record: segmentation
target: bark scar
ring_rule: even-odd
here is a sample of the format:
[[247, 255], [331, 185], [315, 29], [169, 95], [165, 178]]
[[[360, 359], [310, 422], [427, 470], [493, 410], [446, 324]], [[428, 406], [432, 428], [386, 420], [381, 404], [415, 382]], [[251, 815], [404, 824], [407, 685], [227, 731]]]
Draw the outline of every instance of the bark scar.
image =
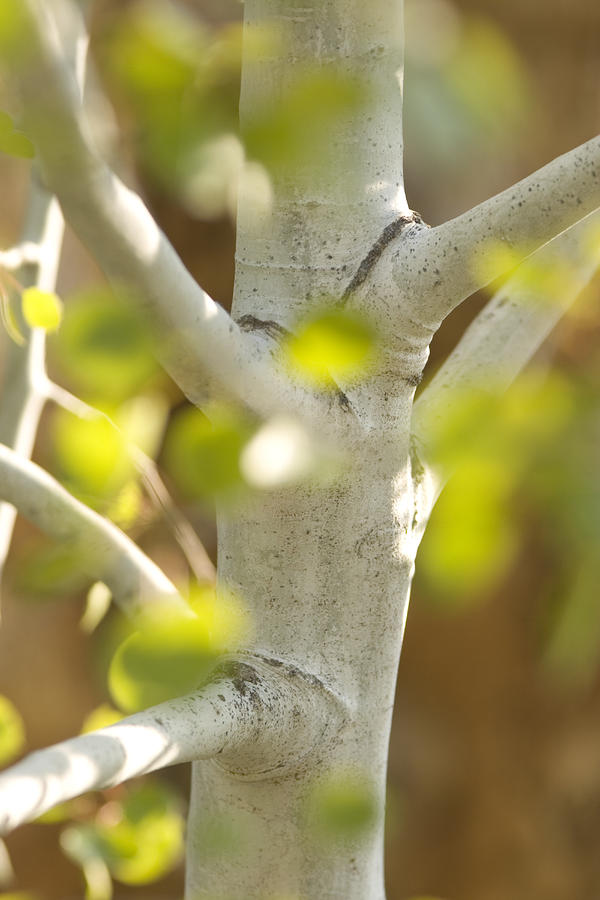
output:
[[[275, 320], [261, 320], [251, 314], [246, 314], [236, 321], [240, 328], [246, 332], [251, 332], [262, 331], [269, 337], [278, 343], [280, 343], [286, 338], [290, 336], [291, 332]], [[348, 398], [345, 393], [338, 388], [332, 380], [332, 392], [337, 398], [338, 403], [342, 410], [346, 412], [352, 412], [352, 407]]]
[[361, 262], [354, 276], [346, 288], [341, 299], [342, 304], [346, 303], [353, 292], [364, 283], [385, 249], [404, 229], [412, 225], [418, 225], [429, 228], [419, 213], [411, 211], [409, 216], [401, 216], [386, 226], [381, 234]]

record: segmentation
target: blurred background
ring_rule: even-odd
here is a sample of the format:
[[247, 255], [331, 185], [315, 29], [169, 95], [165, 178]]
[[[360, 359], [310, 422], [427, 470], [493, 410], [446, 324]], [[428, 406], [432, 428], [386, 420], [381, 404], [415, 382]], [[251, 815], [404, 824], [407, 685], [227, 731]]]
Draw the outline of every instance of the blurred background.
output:
[[[421, 549], [400, 670], [390, 757], [387, 862], [388, 898], [438, 897], [444, 900], [573, 900], [600, 896], [600, 628], [598, 596], [600, 520], [600, 282], [596, 279], [539, 353], [531, 376], [487, 413], [436, 510]], [[600, 131], [600, 6], [593, 0], [452, 0], [406, 0], [405, 136], [408, 204], [434, 225], [461, 212]], [[260, 195], [273, 150], [256, 138], [247, 159], [236, 125], [242, 5], [234, 0], [193, 0], [181, 5], [194, 23], [181, 50], [181, 20], [164, 20], [166, 5], [96, 0], [92, 18], [94, 60], [114, 111], [91, 99], [98, 136], [130, 182], [137, 185], [191, 272], [217, 301], [229, 307], [233, 282], [235, 186], [242, 168], [250, 169]], [[57, 290], [66, 303], [63, 326], [49, 340], [49, 368], [56, 381], [113, 416], [125, 434], [156, 457], [173, 500], [215, 558], [212, 490], [236, 491], [240, 477], [235, 463], [244, 440], [239, 423], [223, 420], [216, 437], [152, 360], [153, 339], [140, 319], [106, 294], [96, 267], [71, 233], [67, 235]], [[118, 615], [105, 609], [70, 555], [20, 520], [2, 586], [3, 623], [0, 632], [0, 689], [22, 716], [27, 751], [77, 734], [93, 711], [113, 702], [105, 689], [108, 660], [123, 630]], [[113, 850], [114, 897], [172, 900], [182, 897], [181, 834], [188, 775], [185, 768], [78, 802], [53, 821], [25, 826], [6, 841], [16, 880], [0, 887], [23, 900], [69, 900], [84, 897], [86, 876], [90, 900], [109, 898], [103, 876], [90, 866], [103, 829], [122, 823], [116, 841], [134, 847], [143, 827], [150, 860]], [[42, 420], [34, 457], [86, 501], [116, 519], [179, 584], [190, 578], [185, 555], [125, 461], [122, 440], [105, 421], [85, 421], [49, 405]], [[0, 153], [3, 201], [0, 246], [9, 247], [18, 239], [27, 192], [27, 164]], [[489, 297], [482, 291], [450, 317], [436, 338], [426, 376], [433, 372]], [[173, 94], [188, 86], [192, 66], [194, 91], [188, 94], [194, 129], [176, 129], [180, 164], [173, 167]], [[12, 712], [0, 710], [0, 753], [21, 752], [20, 727]], [[288, 118], [264, 130], [294, 137]]]

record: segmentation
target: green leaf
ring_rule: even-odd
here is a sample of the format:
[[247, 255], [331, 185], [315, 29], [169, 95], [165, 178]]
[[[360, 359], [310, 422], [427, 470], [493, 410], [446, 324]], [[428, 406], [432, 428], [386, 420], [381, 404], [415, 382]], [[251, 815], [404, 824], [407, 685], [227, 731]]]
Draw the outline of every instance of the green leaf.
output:
[[29, 51], [28, 31], [26, 17], [21, 5], [21, 0], [3, 0], [0, 4], [0, 51], [5, 61], [15, 64], [22, 64], [27, 62], [26, 58]]
[[470, 460], [468, 465], [462, 466], [450, 481], [436, 506], [419, 552], [419, 562], [422, 574], [430, 588], [435, 590], [437, 601], [470, 603], [485, 590], [493, 585], [505, 570], [517, 547], [517, 535], [509, 501], [512, 482], [510, 470], [496, 461], [481, 458]]
[[245, 486], [240, 467], [240, 455], [251, 434], [248, 424], [231, 410], [222, 409], [210, 411], [210, 420], [194, 408], [187, 408], [177, 415], [167, 434], [164, 453], [166, 467], [182, 491], [195, 498], [217, 495], [221, 497], [234, 495]]
[[91, 562], [91, 549], [72, 543], [54, 543], [45, 540], [28, 547], [19, 558], [20, 565], [16, 566], [16, 582], [20, 590], [36, 599], [45, 599], [59, 594], [63, 595], [76, 592], [86, 586], [90, 580], [86, 572], [86, 561]]
[[70, 488], [80, 495], [92, 495], [103, 497], [114, 495], [131, 478], [134, 468], [123, 436], [106, 418], [81, 419], [64, 410], [58, 410], [53, 417], [54, 451], [64, 479], [69, 482]]
[[[353, 74], [331, 66], [308, 65], [302, 70], [297, 65], [286, 84], [273, 84], [272, 93], [257, 99], [251, 120], [245, 124], [243, 135], [249, 157], [260, 160], [268, 167], [276, 169], [296, 164], [318, 164], [320, 168], [335, 164], [335, 152], [330, 140], [331, 131], [355, 117], [368, 101], [368, 87]], [[305, 127], [310, 121], [310, 128]]]
[[25, 744], [25, 731], [23, 721], [19, 713], [13, 704], [4, 696], [0, 694], [0, 766], [4, 766], [20, 754]]
[[339, 308], [320, 312], [301, 323], [294, 334], [283, 344], [283, 350], [293, 370], [306, 380], [317, 385], [334, 387], [333, 377], [354, 381], [366, 375], [376, 359], [376, 333], [364, 316]]
[[68, 856], [82, 868], [88, 867], [96, 860], [103, 860], [114, 878], [126, 884], [135, 885], [147, 884], [165, 875], [179, 863], [183, 852], [184, 821], [179, 809], [179, 802], [174, 793], [155, 781], [131, 789], [123, 803], [110, 803], [105, 808], [109, 821], [105, 823], [102, 808], [94, 824], [75, 826], [65, 830], [61, 836], [61, 845]]
[[85, 719], [82, 725], [80, 733], [84, 734], [113, 725], [120, 721], [123, 717], [121, 713], [106, 703], [104, 703], [94, 709]]
[[337, 840], [354, 838], [362, 834], [373, 825], [377, 814], [377, 804], [372, 784], [367, 778], [354, 772], [332, 771], [315, 783], [309, 801], [309, 812], [310, 822], [316, 833], [327, 839]]
[[118, 402], [130, 397], [157, 375], [159, 371], [154, 355], [154, 341], [147, 323], [131, 302], [105, 290], [92, 290], [70, 300], [66, 307], [63, 324], [57, 335], [53, 350], [56, 363], [73, 383], [78, 391], [99, 400]]
[[237, 647], [246, 633], [247, 623], [241, 607], [232, 597], [225, 595], [217, 597], [213, 589], [197, 587], [191, 599], [191, 605], [195, 615], [187, 616], [165, 610], [159, 615], [148, 616], [140, 621], [140, 627], [121, 644], [113, 657], [109, 670], [109, 689], [114, 702], [126, 712], [133, 712], [192, 691], [204, 682], [218, 659], [225, 651]]
[[59, 297], [53, 293], [40, 290], [35, 287], [24, 289], [22, 296], [22, 306], [24, 319], [31, 328], [41, 328], [47, 331], [54, 331], [59, 328], [62, 318], [63, 304]]

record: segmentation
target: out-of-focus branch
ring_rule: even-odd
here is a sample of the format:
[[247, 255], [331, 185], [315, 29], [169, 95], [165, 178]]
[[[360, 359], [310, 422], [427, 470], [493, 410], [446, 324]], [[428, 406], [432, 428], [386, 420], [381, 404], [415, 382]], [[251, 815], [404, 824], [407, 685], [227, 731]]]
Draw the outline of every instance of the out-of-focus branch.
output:
[[[286, 372], [276, 366], [259, 336], [243, 331], [219, 305], [195, 282], [141, 200], [114, 173], [98, 155], [88, 134], [83, 109], [62, 50], [52, 12], [58, 1], [18, 0], [25, 31], [26, 58], [21, 66], [15, 61], [12, 74], [22, 101], [24, 129], [35, 144], [45, 182], [56, 195], [68, 220], [117, 290], [123, 290], [144, 306], [159, 334], [161, 359], [168, 371], [193, 403], [201, 407], [209, 400], [239, 400], [259, 415], [268, 416], [292, 407], [298, 417], [320, 427], [348, 419], [329, 396], [321, 399], [312, 391], [291, 382]], [[69, 0], [60, 0], [60, 7], [73, 7]]]
[[[469, 392], [502, 393], [524, 368], [560, 319], [592, 277], [600, 264], [600, 212], [596, 212], [558, 236], [526, 261], [494, 296], [469, 327], [458, 344], [415, 404], [413, 416], [413, 435], [427, 456], [432, 433], [436, 432], [440, 421], [452, 415], [453, 401], [458, 396], [463, 397]], [[432, 507], [449, 474], [441, 464], [435, 464], [430, 472], [434, 485], [428, 495]]]
[[111, 590], [115, 598], [130, 615], [140, 613], [157, 604], [162, 605], [168, 604], [177, 609], [188, 612], [188, 607], [166, 575], [122, 532], [114, 525], [76, 499], [43, 469], [10, 449], [0, 445], [0, 498], [12, 504], [27, 518], [53, 538], [70, 544], [79, 550], [81, 565], [91, 577], [104, 581]]
[[[38, 383], [45, 377], [45, 335], [42, 329], [29, 330], [22, 322], [22, 331], [29, 335], [25, 347], [8, 342], [5, 356], [2, 401], [0, 405], [0, 441], [28, 459], [31, 455], [44, 402]], [[20, 245], [0, 253], [0, 266], [15, 273], [16, 281], [23, 287], [35, 286], [44, 291], [54, 292], [63, 242], [64, 220], [57, 201], [40, 183], [38, 171], [34, 167], [32, 171], [28, 206]], [[82, 93], [84, 85], [88, 40], [80, 15], [70, 16], [67, 9], [61, 20], [66, 57], [73, 74], [77, 89]], [[0, 507], [0, 578], [11, 543], [16, 513], [12, 506], [2, 503]]]
[[[29, 332], [26, 346], [19, 346], [12, 341], [7, 341], [0, 415], [0, 441], [25, 458], [31, 457], [44, 400], [38, 389], [39, 378], [45, 374], [45, 334], [40, 328]], [[64, 224], [58, 203], [33, 178], [28, 213], [24, 229], [25, 247], [30, 248], [17, 273], [19, 283], [24, 287], [35, 285], [43, 290], [53, 291], [62, 244]], [[3, 502], [0, 506], [0, 575], [4, 566], [14, 529], [15, 510]], [[37, 248], [38, 259], [32, 262], [30, 252]]]

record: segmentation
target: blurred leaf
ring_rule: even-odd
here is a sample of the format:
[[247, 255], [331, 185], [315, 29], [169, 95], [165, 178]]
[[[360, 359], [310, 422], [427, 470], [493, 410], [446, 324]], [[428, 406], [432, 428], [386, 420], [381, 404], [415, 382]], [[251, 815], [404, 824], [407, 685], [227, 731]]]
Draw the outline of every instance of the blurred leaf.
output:
[[330, 839], [350, 839], [358, 837], [373, 825], [377, 814], [377, 804], [372, 785], [367, 778], [352, 772], [332, 771], [315, 783], [309, 802], [310, 821], [317, 834]]
[[376, 335], [370, 323], [362, 316], [341, 308], [333, 308], [318, 313], [299, 324], [295, 334], [290, 336], [283, 344], [283, 351], [293, 370], [310, 383], [335, 388], [334, 377], [344, 380], [356, 380], [367, 373], [373, 364], [376, 354]]
[[3, 58], [2, 63], [24, 63], [28, 54], [28, 33], [26, 19], [20, 0], [3, 0], [0, 4], [0, 51]]
[[85, 719], [79, 733], [84, 734], [110, 726], [120, 721], [123, 717], [121, 713], [106, 703], [104, 703], [94, 709]]
[[536, 300], [543, 300], [550, 304], [562, 304], [573, 288], [573, 284], [579, 282], [579, 275], [573, 262], [565, 258], [545, 261], [535, 255], [527, 259], [532, 249], [526, 246], [514, 247], [499, 241], [490, 241], [482, 256], [478, 254], [473, 270], [476, 277], [487, 284], [496, 279], [498, 272], [504, 272], [504, 277], [515, 275], [519, 291]]
[[102, 417], [90, 419], [82, 419], [64, 410], [56, 410], [53, 420], [54, 451], [64, 479], [68, 482], [71, 490], [80, 495], [106, 496], [116, 493], [132, 475], [134, 469], [124, 437], [114, 427], [108, 420]]
[[122, 529], [128, 529], [135, 523], [141, 513], [143, 494], [140, 486], [137, 481], [131, 480], [124, 485], [118, 493], [114, 501], [106, 511], [106, 515]]
[[408, 149], [422, 168], [424, 156], [433, 165], [442, 166], [447, 170], [458, 169], [486, 145], [486, 151], [497, 154], [507, 147], [515, 129], [532, 128], [537, 109], [534, 101], [531, 78], [510, 39], [492, 19], [462, 13], [455, 4], [446, 0], [406, 0], [407, 49], [405, 79], [406, 88], [404, 112], [407, 132], [413, 133], [413, 140]]
[[27, 547], [15, 568], [15, 580], [19, 590], [31, 596], [42, 598], [73, 593], [79, 591], [89, 583], [90, 578], [86, 571], [86, 563], [91, 561], [90, 550], [73, 543], [53, 543], [44, 541]]
[[65, 822], [73, 818], [74, 812], [74, 806], [72, 802], [66, 802], [58, 804], [33, 820], [36, 824], [53, 825]]
[[27, 159], [32, 159], [35, 155], [35, 149], [33, 144], [25, 134], [16, 130], [10, 130], [2, 128], [2, 119], [0, 119], [0, 152], [4, 153], [11, 156]]
[[109, 689], [116, 704], [127, 712], [133, 712], [192, 691], [205, 682], [220, 655], [227, 650], [235, 649], [245, 632], [247, 622], [239, 605], [229, 596], [217, 597], [211, 588], [194, 588], [190, 601], [195, 616], [177, 615], [165, 609], [160, 615], [149, 616], [140, 621], [140, 627], [121, 644], [113, 657], [109, 671]]
[[54, 331], [58, 329], [62, 319], [63, 303], [56, 294], [41, 290], [35, 287], [25, 288], [22, 294], [22, 306], [24, 319], [31, 328], [41, 328], [47, 331]]
[[111, 815], [111, 822], [103, 822], [101, 809], [94, 824], [75, 826], [64, 831], [61, 836], [61, 844], [68, 856], [82, 868], [96, 861], [103, 861], [114, 878], [123, 883], [133, 885], [150, 883], [165, 875], [180, 861], [183, 850], [183, 837], [184, 821], [179, 809], [179, 802], [175, 795], [164, 786], [154, 781], [130, 789], [122, 804], [118, 804], [117, 817]]
[[600, 661], [600, 605], [598, 587], [600, 580], [600, 561], [595, 548], [592, 552], [581, 557], [576, 566], [571, 567], [569, 573], [569, 581], [565, 586], [544, 656], [545, 662], [549, 669], [573, 681], [584, 682], [592, 678], [596, 672]]
[[526, 115], [532, 104], [528, 76], [516, 51], [509, 39], [492, 20], [473, 16], [464, 22], [459, 48], [444, 67], [444, 75], [455, 94], [472, 118], [478, 128], [496, 138], [505, 139], [507, 131], [525, 123]]
[[240, 469], [240, 454], [252, 431], [247, 423], [232, 410], [222, 409], [210, 411], [210, 420], [194, 408], [188, 407], [176, 416], [167, 433], [164, 452], [165, 465], [180, 489], [190, 496], [195, 498], [216, 495], [220, 497], [234, 496], [245, 485]]
[[[580, 434], [582, 425], [572, 386], [560, 373], [545, 375], [532, 369], [519, 378], [508, 392], [494, 397], [495, 385], [480, 383], [477, 390], [458, 391], [448, 400], [446, 414], [431, 422], [433, 459], [453, 474], [434, 511], [419, 554], [419, 568], [440, 599], [456, 601], [460, 596], [467, 601], [496, 582], [510, 562], [517, 547], [517, 516], [527, 497], [562, 496], [567, 480], [571, 481], [569, 458], [575, 456], [565, 451], [565, 434]], [[567, 499], [554, 504], [553, 516], [564, 515], [569, 508]], [[552, 447], [557, 451], [555, 464], [551, 470], [542, 457], [552, 455]], [[574, 505], [581, 511], [581, 492], [576, 491], [577, 499]], [[575, 470], [583, 471], [580, 461]], [[573, 428], [574, 415], [579, 423]]]
[[23, 721], [15, 706], [4, 696], [0, 694], [0, 766], [3, 766], [15, 759], [21, 752], [25, 744], [25, 731]]
[[343, 121], [350, 121], [368, 101], [366, 87], [356, 76], [330, 66], [313, 66], [301, 71], [296, 67], [294, 76], [284, 85], [274, 85], [274, 95], [257, 99], [251, 120], [245, 123], [243, 136], [249, 157], [259, 160], [270, 169], [302, 164], [307, 165], [328, 158], [333, 166], [335, 161], [330, 140], [331, 133]]
[[63, 324], [56, 337], [53, 349], [56, 361], [81, 393], [111, 402], [120, 402], [146, 386], [159, 370], [153, 355], [154, 343], [149, 327], [132, 303], [104, 290], [92, 290], [70, 300], [66, 307]]

